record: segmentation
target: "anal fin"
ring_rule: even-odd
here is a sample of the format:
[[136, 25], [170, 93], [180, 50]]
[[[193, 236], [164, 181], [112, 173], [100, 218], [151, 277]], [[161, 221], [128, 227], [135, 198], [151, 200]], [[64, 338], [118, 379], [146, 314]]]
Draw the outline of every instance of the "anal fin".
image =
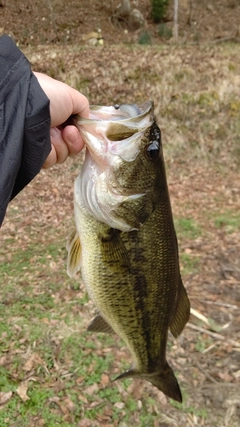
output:
[[99, 313], [98, 316], [97, 314], [93, 320], [92, 320], [87, 329], [88, 331], [97, 332], [101, 332], [112, 333], [114, 332], [112, 328], [103, 318]]
[[174, 337], [177, 337], [181, 333], [189, 319], [190, 313], [190, 302], [185, 288], [180, 277], [179, 290], [178, 295], [178, 299], [177, 303], [176, 310], [170, 324], [170, 330]]
[[79, 271], [81, 263], [81, 246], [79, 236], [77, 232], [72, 232], [69, 237], [67, 243], [66, 248], [68, 252], [67, 265], [67, 272], [70, 277], [72, 277]]

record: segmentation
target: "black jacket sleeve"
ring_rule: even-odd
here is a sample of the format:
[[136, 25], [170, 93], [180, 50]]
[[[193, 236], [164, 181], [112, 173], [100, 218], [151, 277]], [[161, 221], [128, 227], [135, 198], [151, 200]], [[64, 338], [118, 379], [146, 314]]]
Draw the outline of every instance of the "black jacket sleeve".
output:
[[41, 168], [51, 149], [50, 138], [50, 121], [49, 100], [41, 88], [36, 78], [32, 72], [29, 62], [10, 37], [4, 35], [0, 37], [0, 227], [3, 220], [9, 201], [14, 197], [37, 175]]

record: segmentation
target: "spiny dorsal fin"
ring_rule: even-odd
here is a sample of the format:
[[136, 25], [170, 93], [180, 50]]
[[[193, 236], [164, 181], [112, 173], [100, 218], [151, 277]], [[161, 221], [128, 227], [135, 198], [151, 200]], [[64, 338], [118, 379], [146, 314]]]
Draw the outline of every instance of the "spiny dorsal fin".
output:
[[181, 333], [189, 319], [190, 313], [190, 302], [188, 298], [186, 290], [182, 282], [182, 281], [180, 276], [178, 300], [175, 313], [170, 324], [170, 330], [174, 337], [177, 337]]
[[95, 332], [103, 332], [112, 333], [114, 332], [110, 325], [106, 322], [100, 314], [98, 316], [97, 314], [93, 320], [92, 320], [87, 329], [88, 331]]
[[79, 236], [77, 232], [72, 232], [69, 237], [66, 246], [67, 252], [68, 250], [67, 267], [67, 272], [70, 277], [72, 277], [79, 271], [81, 263], [81, 246]]

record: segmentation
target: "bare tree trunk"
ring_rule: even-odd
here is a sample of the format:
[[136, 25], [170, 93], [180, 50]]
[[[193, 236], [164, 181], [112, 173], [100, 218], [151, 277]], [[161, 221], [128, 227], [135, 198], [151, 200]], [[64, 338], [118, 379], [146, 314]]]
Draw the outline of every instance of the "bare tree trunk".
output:
[[187, 24], [191, 26], [192, 24], [192, 0], [189, 0], [189, 14]]
[[178, 39], [178, 0], [174, 0], [174, 25], [173, 32], [174, 38], [177, 43]]
[[52, 5], [51, 0], [47, 0], [47, 2], [50, 12], [50, 17], [52, 24], [55, 35], [55, 36], [58, 40], [58, 35], [56, 23], [54, 15], [54, 13]]

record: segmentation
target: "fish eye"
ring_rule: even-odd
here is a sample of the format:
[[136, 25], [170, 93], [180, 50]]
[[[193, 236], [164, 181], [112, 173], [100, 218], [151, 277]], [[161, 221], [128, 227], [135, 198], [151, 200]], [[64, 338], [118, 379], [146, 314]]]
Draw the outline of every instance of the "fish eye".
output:
[[159, 156], [159, 145], [158, 141], [154, 140], [156, 141], [154, 141], [148, 146], [146, 150], [148, 157], [152, 160], [154, 160], [158, 158]]
[[159, 128], [156, 123], [155, 121], [151, 127], [149, 135], [149, 139], [151, 142], [148, 146], [146, 150], [147, 156], [152, 160], [156, 160], [159, 156], [160, 149], [161, 145], [161, 132]]

